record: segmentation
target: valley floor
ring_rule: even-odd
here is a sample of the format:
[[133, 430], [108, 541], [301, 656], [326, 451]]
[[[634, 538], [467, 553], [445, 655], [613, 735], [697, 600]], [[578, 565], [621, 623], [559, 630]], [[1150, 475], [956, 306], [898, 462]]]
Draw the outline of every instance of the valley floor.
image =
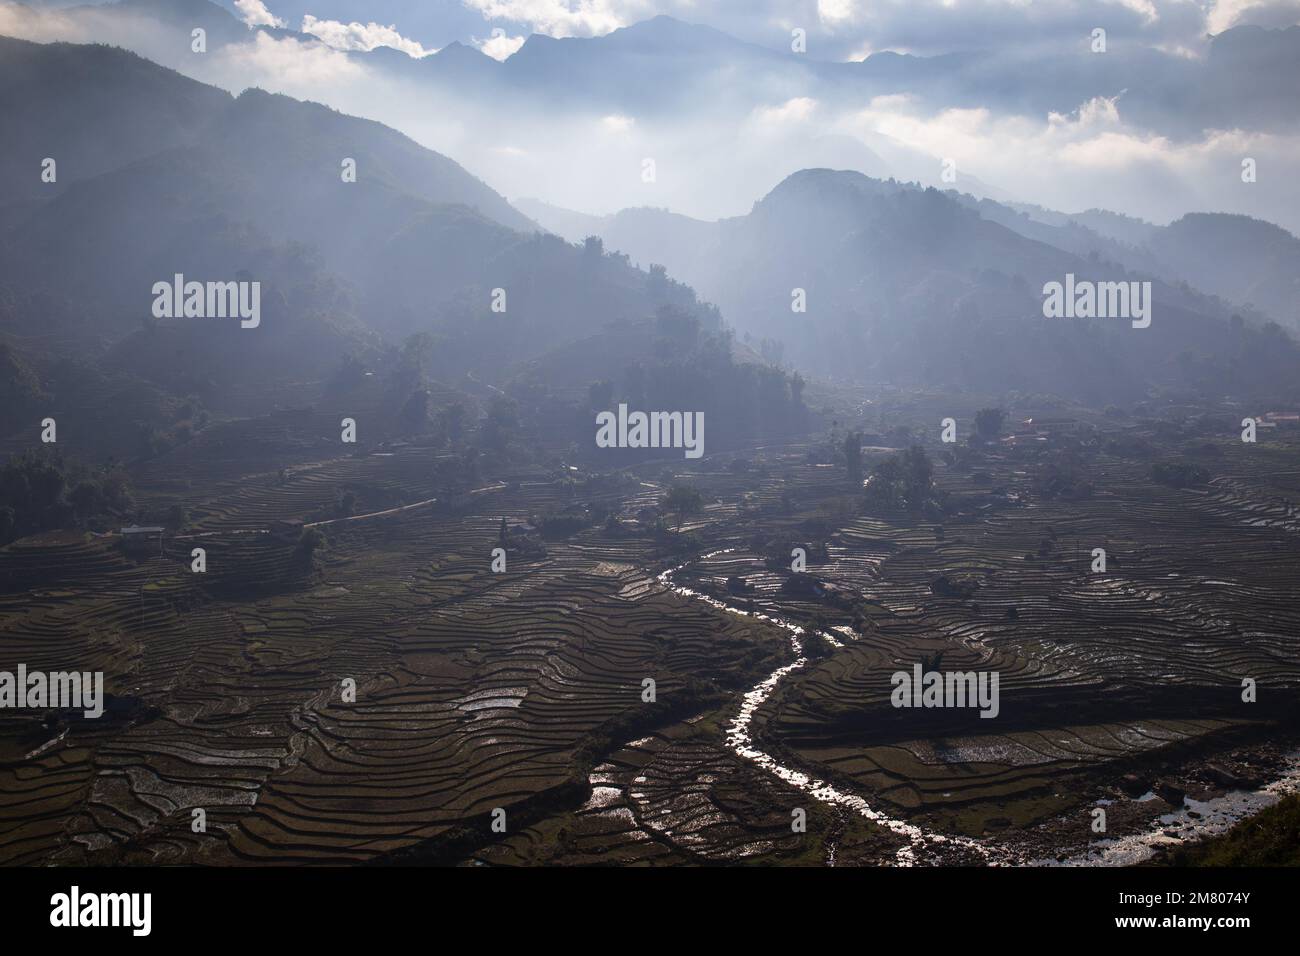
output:
[[[1101, 451], [1085, 465], [1093, 493], [1066, 500], [1039, 493], [1031, 451], [999, 447], [973, 472], [936, 454], [936, 486], [948, 496], [946, 514], [862, 513], [842, 468], [819, 464], [806, 443], [633, 467], [627, 480], [586, 491], [544, 473], [496, 474], [452, 501], [428, 479], [436, 452], [413, 443], [365, 456], [317, 459], [284, 473], [248, 467], [185, 492], [193, 527], [149, 555], [130, 555], [117, 537], [66, 532], [21, 540], [0, 551], [0, 659], [38, 669], [103, 670], [112, 701], [101, 719], [0, 711], [0, 862], [9, 864], [194, 863], [215, 865], [356, 863], [848, 865], [1133, 862], [1282, 797], [1287, 783], [1254, 802], [1240, 798], [1297, 774], [1300, 630], [1293, 570], [1300, 564], [1300, 524], [1281, 502], [1300, 489], [1300, 441], [1284, 436], [1245, 453], [1225, 441], [1208, 484], [1176, 490], [1151, 481], [1148, 463]], [[891, 707], [891, 674], [923, 660], [1000, 674], [1000, 714]], [[505, 572], [491, 570], [503, 516], [513, 529], [578, 502], [607, 506], [619, 520], [509, 554]], [[306, 571], [278, 522], [322, 519], [342, 486], [370, 488], [373, 516], [323, 525], [328, 541]], [[646, 515], [679, 477], [701, 489], [707, 506], [677, 530], [653, 530]], [[826, 540], [807, 567], [816, 589], [792, 588], [767, 542]], [[170, 500], [191, 462], [169, 476], [164, 463], [144, 478], [143, 493]], [[797, 627], [825, 632], [826, 655], [803, 658]], [[196, 541], [206, 547], [207, 572], [189, 569]], [[1243, 702], [1242, 678], [1257, 681], [1257, 701]], [[1091, 570], [1096, 547], [1108, 553], [1106, 572]], [[1105, 833], [1094, 831], [1095, 808], [1106, 809]]]

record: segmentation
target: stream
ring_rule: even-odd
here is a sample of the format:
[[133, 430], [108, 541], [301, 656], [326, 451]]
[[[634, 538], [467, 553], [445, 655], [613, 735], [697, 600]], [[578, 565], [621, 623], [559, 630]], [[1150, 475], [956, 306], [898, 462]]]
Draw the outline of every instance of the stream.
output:
[[[1085, 851], [1061, 861], [990, 841], [932, 832], [873, 808], [866, 798], [792, 767], [786, 766], [755, 744], [750, 727], [756, 712], [787, 676], [807, 665], [801, 641], [804, 628], [774, 615], [741, 610], [723, 601], [675, 583], [674, 576], [697, 561], [689, 561], [658, 574], [657, 580], [671, 591], [724, 612], [769, 623], [788, 632], [795, 660], [778, 668], [743, 695], [738, 713], [726, 726], [726, 744], [738, 756], [819, 801], [857, 814], [908, 839], [895, 855], [895, 865], [911, 866], [926, 862], [942, 863], [955, 852], [981, 859], [986, 865], [1093, 866], [1133, 865], [1152, 857], [1161, 846], [1176, 845], [1224, 832], [1236, 822], [1280, 800], [1282, 796], [1300, 789], [1300, 752], [1290, 755], [1287, 773], [1258, 791], [1234, 791], [1206, 802], [1186, 799], [1184, 807], [1152, 820], [1147, 831], [1094, 843]], [[847, 628], [821, 634], [833, 647], [840, 647]], [[701, 561], [733, 552], [733, 548], [702, 554]], [[834, 847], [828, 862], [834, 866]]]

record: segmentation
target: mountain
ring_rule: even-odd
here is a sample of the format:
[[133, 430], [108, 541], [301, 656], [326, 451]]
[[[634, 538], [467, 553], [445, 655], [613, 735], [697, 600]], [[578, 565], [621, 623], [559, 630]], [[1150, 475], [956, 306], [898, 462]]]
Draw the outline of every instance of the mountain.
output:
[[119, 49], [63, 44], [42, 45], [0, 37], [0, 106], [10, 118], [4, 169], [19, 186], [18, 192], [0, 199], [49, 195], [39, 180], [40, 158], [53, 155], [61, 165], [57, 193], [69, 183], [179, 148], [208, 154], [262, 194], [250, 197], [254, 206], [281, 193], [311, 201], [332, 201], [319, 190], [341, 183], [341, 162], [346, 158], [357, 160], [359, 193], [377, 188], [391, 196], [465, 205], [510, 228], [532, 230], [533, 225], [500, 196], [453, 161], [380, 124], [338, 113], [326, 107], [250, 90], [236, 98]]
[[[1242, 128], [1242, 123], [1276, 130], [1297, 128], [1294, 104], [1300, 96], [1300, 25], [1278, 30], [1238, 25], [1210, 38], [1206, 57], [1194, 58], [1168, 51], [1117, 44], [1105, 54], [1104, 71], [1086, 42], [1023, 45], [1014, 53], [982, 51], [974, 41], [966, 50], [931, 57], [881, 50], [857, 62], [824, 61], [815, 55], [747, 43], [711, 27], [660, 15], [596, 37], [553, 38], [535, 33], [503, 64], [454, 41], [435, 54], [415, 61], [388, 48], [348, 53], [352, 59], [475, 101], [507, 92], [519, 101], [622, 110], [645, 116], [727, 102], [746, 108], [806, 95], [827, 102], [864, 104], [873, 97], [906, 94], [933, 108], [986, 108], [1037, 116], [1067, 114], [1095, 97], [1123, 94], [1126, 112], [1165, 135], [1183, 135], [1209, 128]], [[187, 51], [190, 29], [200, 25], [208, 32], [209, 50], [246, 41], [260, 33], [309, 42], [315, 38], [291, 29], [245, 26], [229, 10], [209, 0], [121, 0], [60, 11], [121, 44], [149, 43], [144, 23], [175, 31]], [[727, 81], [740, 71], [747, 77], [744, 84]], [[1265, 85], [1253, 81], [1258, 74], [1271, 78]]]
[[1157, 276], [1171, 283], [1184, 283], [1201, 292], [1221, 298], [1232, 307], [1276, 321], [1292, 331], [1300, 331], [1300, 307], [1296, 296], [1300, 291], [1300, 240], [1281, 227], [1247, 216], [1216, 213], [1189, 213], [1165, 227], [1100, 209], [1069, 215], [1026, 204], [1002, 204], [952, 193], [953, 197], [979, 212], [982, 217], [1003, 224], [1014, 231], [1081, 256], [1120, 263], [1127, 269]]
[[[960, 388], [1067, 394], [1100, 404], [1138, 395], [1153, 386], [1181, 387], [1204, 382], [1213, 367], [1226, 390], [1286, 389], [1297, 368], [1295, 345], [1278, 331], [1260, 327], [1262, 318], [1238, 328], [1230, 305], [1163, 274], [1169, 258], [1197, 267], [1168, 242], [1130, 247], [1066, 218], [1049, 224], [997, 203], [841, 171], [816, 169], [791, 175], [742, 216], [708, 223], [656, 209], [628, 209], [609, 217], [583, 219], [534, 204], [528, 206], [539, 220], [558, 229], [587, 229], [636, 261], [661, 264], [716, 303], [742, 334], [783, 343], [785, 358], [813, 372], [852, 379], [941, 383]], [[1069, 275], [1094, 282], [1151, 281], [1154, 316], [1150, 329], [1135, 329], [1124, 319], [1044, 319], [1042, 287]], [[792, 311], [792, 295], [804, 289], [807, 312]], [[1229, 243], [1234, 255], [1251, 256], [1251, 247]], [[1244, 371], [1258, 362], [1258, 376]]]
[[[822, 60], [816, 47], [795, 54], [775, 29], [771, 47], [746, 43], [713, 28], [661, 15], [596, 37], [531, 36], [503, 63], [460, 41], [417, 59], [391, 48], [339, 51], [296, 29], [248, 27], [210, 0], [121, 0], [71, 9], [34, 34], [56, 31], [116, 43], [237, 94], [251, 84], [365, 113], [434, 145], [454, 143], [455, 155], [509, 195], [531, 194], [545, 181], [548, 201], [609, 211], [647, 201], [708, 217], [738, 214], [747, 200], [799, 169], [827, 167], [938, 186], [945, 123], [971, 122], [971, 145], [997, 142], [997, 124], [1008, 123], [1038, 146], [1058, 150], [1077, 140], [1103, 147], [1107, 135], [1149, 143], [1111, 175], [1082, 160], [1078, 176], [1044, 177], [1034, 148], [1025, 149], [1023, 162], [1034, 163], [1016, 193], [1019, 150], [962, 157], [961, 189], [1003, 202], [1053, 195], [1053, 204], [1087, 208], [1104, 194], [1110, 204], [1164, 223], [1188, 209], [1218, 209], [1264, 218], [1300, 232], [1300, 193], [1285, 175], [1264, 175], [1248, 189], [1215, 190], [1229, 147], [1220, 130], [1245, 134], [1262, 171], [1287, 168], [1290, 137], [1300, 136], [1300, 28], [1234, 27], [1206, 40], [1202, 57], [1116, 40], [1102, 57], [1085, 42], [1089, 31], [1011, 46], [974, 34], [957, 51], [931, 57], [880, 50], [855, 63]], [[190, 53], [189, 30], [201, 21], [208, 32], [209, 56]], [[647, 156], [659, 162], [658, 186], [641, 189], [638, 166]], [[1058, 144], [1041, 140], [1056, 129]]]
[[[228, 93], [186, 78], [142, 58], [109, 47], [66, 44], [42, 45], [0, 36], [0, 114], [5, 117], [5, 148], [0, 151], [0, 205], [20, 199], [41, 199], [62, 192], [70, 182], [120, 168], [158, 152], [191, 143], [230, 102]], [[57, 182], [42, 182], [42, 162], [48, 156], [56, 161]]]
[[1152, 234], [1146, 246], [1167, 267], [1169, 274], [1231, 302], [1255, 307], [1293, 330], [1300, 329], [1300, 239], [1278, 226], [1242, 215], [1197, 213], [1187, 215]]
[[[210, 408], [247, 414], [275, 380], [317, 383], [300, 394], [305, 401], [348, 353], [381, 365], [393, 342], [423, 331], [438, 343], [430, 367], [456, 379], [470, 372], [489, 382], [506, 377], [511, 366], [595, 333], [610, 321], [645, 320], [665, 306], [685, 311], [716, 331], [720, 320], [683, 285], [549, 235], [459, 164], [380, 124], [253, 88], [235, 98], [115, 48], [0, 40], [0, 70], [27, 98], [5, 126], [15, 147], [17, 179], [39, 182], [39, 156], [57, 152], [59, 176], [47, 191], [26, 187], [0, 196], [0, 302], [10, 302], [4, 334], [13, 337], [8, 388], [30, 398], [51, 364], [71, 355], [180, 394], [198, 394]], [[234, 323], [154, 317], [152, 288], [179, 273], [191, 281], [257, 280], [262, 286], [263, 322], [253, 330]], [[85, 125], [114, 144], [101, 149]], [[355, 182], [343, 176], [347, 160], [355, 161]], [[78, 81], [54, 82], [61, 69]]]

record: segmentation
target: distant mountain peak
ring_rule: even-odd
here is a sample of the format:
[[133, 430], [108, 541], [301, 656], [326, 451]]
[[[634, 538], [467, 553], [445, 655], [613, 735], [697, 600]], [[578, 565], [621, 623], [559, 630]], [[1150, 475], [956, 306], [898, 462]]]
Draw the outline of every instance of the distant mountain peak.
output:
[[745, 42], [729, 34], [707, 25], [692, 23], [663, 14], [615, 30], [600, 39], [618, 48], [660, 52], [698, 52], [702, 50], [746, 50], [768, 54], [772, 51]]
[[186, 18], [198, 22], [215, 19], [226, 21], [233, 25], [242, 25], [241, 21], [230, 10], [210, 0], [118, 0], [106, 6], [172, 21], [182, 18]]

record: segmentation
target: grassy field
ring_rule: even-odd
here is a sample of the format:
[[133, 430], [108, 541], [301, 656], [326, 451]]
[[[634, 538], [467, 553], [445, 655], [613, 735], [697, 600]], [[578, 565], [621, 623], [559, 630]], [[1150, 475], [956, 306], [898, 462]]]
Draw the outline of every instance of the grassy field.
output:
[[1181, 848], [1171, 853], [1161, 862], [1175, 866], [1219, 867], [1254, 866], [1287, 867], [1300, 866], [1300, 794], [1293, 794], [1239, 824], [1223, 835], [1207, 839], [1193, 846]]

